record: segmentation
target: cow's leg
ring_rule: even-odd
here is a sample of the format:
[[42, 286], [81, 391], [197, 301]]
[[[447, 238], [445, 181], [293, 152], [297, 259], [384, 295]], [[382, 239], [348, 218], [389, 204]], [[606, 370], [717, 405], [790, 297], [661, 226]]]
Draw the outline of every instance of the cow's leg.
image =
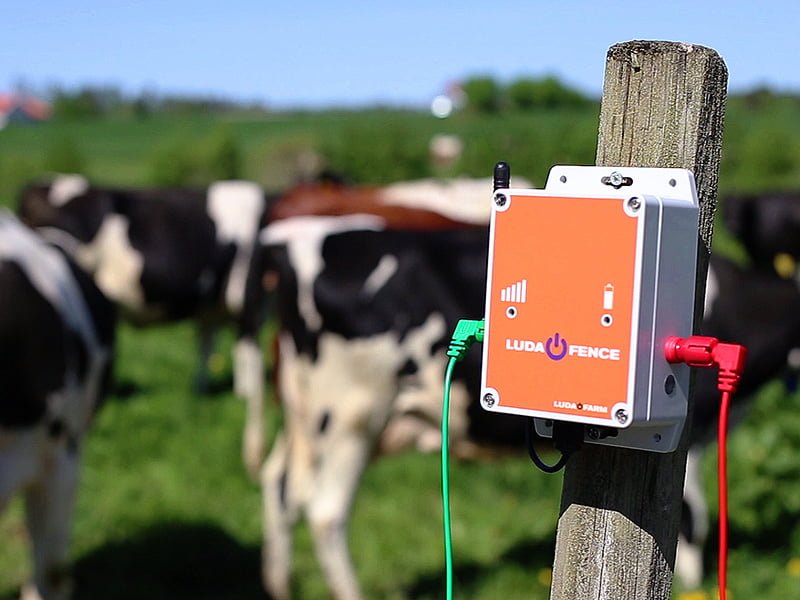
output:
[[[0, 513], [4, 510], [16, 491], [24, 489], [26, 485], [31, 485], [40, 469], [40, 456], [45, 450], [44, 444], [48, 443], [41, 428], [19, 432], [12, 432], [0, 431]], [[21, 596], [22, 600], [42, 600], [36, 585], [33, 581], [24, 586]]]
[[370, 453], [370, 441], [363, 431], [351, 430], [337, 433], [332, 431], [327, 443], [323, 443], [317, 458], [314, 484], [308, 506], [308, 517], [315, 545], [316, 553], [334, 597], [338, 600], [357, 600], [363, 597], [352, 565], [347, 542], [347, 527], [354, 497]]
[[294, 479], [291, 467], [291, 444], [287, 439], [287, 435], [282, 433], [278, 436], [262, 471], [262, 489], [264, 536], [264, 544], [262, 558], [262, 574], [264, 586], [274, 600], [287, 600], [290, 596], [291, 565], [293, 541], [293, 528], [299, 516], [299, 499], [297, 495], [297, 488], [290, 479]]
[[[408, 349], [398, 345], [394, 334], [388, 333], [358, 340], [348, 340], [335, 335], [320, 336], [319, 354], [310, 377], [308, 410], [303, 418], [307, 438], [313, 445], [313, 481], [309, 489], [307, 513], [318, 559], [336, 600], [357, 600], [363, 597], [351, 562], [347, 540], [347, 528], [353, 501], [363, 473], [376, 442], [385, 427], [398, 393], [398, 372], [408, 357]], [[421, 334], [412, 331], [404, 343], [410, 347]]]
[[312, 465], [309, 445], [306, 441], [302, 426], [307, 406], [307, 360], [298, 356], [291, 338], [285, 334], [279, 337], [281, 357], [281, 367], [277, 372], [277, 388], [284, 411], [283, 431], [278, 435], [261, 472], [263, 511], [264, 543], [262, 559], [262, 575], [265, 588], [275, 600], [287, 600], [290, 596], [291, 562], [293, 528], [301, 513], [303, 500], [307, 495]]
[[318, 558], [334, 597], [340, 600], [359, 600], [362, 596], [351, 562], [347, 545], [347, 525], [352, 502], [375, 441], [387, 422], [392, 403], [397, 394], [397, 373], [404, 360], [393, 335], [388, 334], [361, 340], [348, 340], [332, 334], [320, 336], [316, 361], [297, 354], [289, 337], [281, 336], [281, 366], [279, 370], [279, 388], [284, 406], [286, 440], [276, 445], [265, 469], [266, 490], [265, 581], [269, 589], [279, 598], [288, 593], [288, 573], [278, 554], [286, 556], [296, 509], [305, 509]]
[[210, 388], [209, 365], [209, 360], [214, 349], [215, 345], [215, 340], [216, 328], [210, 324], [201, 322], [198, 327], [197, 333], [198, 339], [199, 360], [196, 369], [194, 385], [197, 392], [201, 394], [205, 394], [209, 392]]
[[41, 432], [35, 431], [12, 432], [0, 431], [0, 512], [3, 511], [15, 493], [34, 476], [38, 469], [38, 456], [40, 451], [41, 437]]
[[71, 590], [71, 581], [68, 568], [68, 547], [78, 476], [79, 448], [61, 441], [43, 470], [39, 480], [27, 488], [25, 493], [26, 509], [26, 519], [32, 542], [34, 570], [33, 582], [23, 590], [23, 598], [41, 598], [45, 600], [58, 600], [68, 598]]
[[[266, 318], [266, 295], [261, 276], [263, 269], [260, 262], [261, 255], [257, 252], [251, 258], [246, 278], [242, 306], [237, 318], [237, 340], [234, 350], [234, 392], [246, 400], [246, 418], [242, 444], [243, 460], [251, 477], [256, 480], [264, 455], [265, 444], [264, 423], [264, 407], [265, 379], [264, 356], [259, 343], [259, 337]], [[229, 283], [228, 292], [232, 289]]]
[[683, 500], [683, 511], [680, 534], [678, 544], [675, 569], [676, 575], [684, 587], [690, 590], [699, 588], [703, 578], [703, 549], [708, 531], [708, 517], [706, 500], [703, 491], [701, 467], [702, 449], [698, 447], [693, 447], [688, 451]]
[[392, 381], [391, 377], [376, 377], [377, 385], [362, 380], [362, 372], [353, 375], [350, 382], [336, 389], [342, 390], [342, 396], [330, 405], [330, 392], [324, 394], [325, 386], [317, 386], [317, 397], [325, 399], [307, 419], [309, 439], [313, 446], [313, 481], [309, 487], [307, 514], [318, 560], [336, 600], [360, 600], [362, 596], [351, 560], [348, 546], [347, 529], [353, 501], [376, 439], [385, 426], [388, 419], [390, 403], [398, 391], [386, 383]]
[[278, 436], [262, 471], [264, 542], [262, 572], [265, 588], [275, 600], [287, 600], [290, 596], [291, 564], [293, 541], [293, 529], [300, 516], [311, 488], [314, 468], [311, 445], [291, 413], [286, 420], [286, 430]]
[[262, 353], [255, 337], [244, 336], [237, 341], [234, 350], [234, 385], [235, 393], [246, 399], [246, 416], [242, 446], [243, 461], [251, 477], [256, 480], [261, 466], [264, 453], [264, 417], [263, 412], [264, 382], [265, 376]]

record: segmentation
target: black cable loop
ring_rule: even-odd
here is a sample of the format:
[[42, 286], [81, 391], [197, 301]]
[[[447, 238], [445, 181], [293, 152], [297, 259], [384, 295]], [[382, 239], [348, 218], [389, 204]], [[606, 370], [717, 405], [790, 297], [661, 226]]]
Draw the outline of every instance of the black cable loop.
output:
[[555, 464], [551, 465], [544, 463], [538, 455], [534, 447], [532, 432], [534, 429], [534, 418], [528, 416], [525, 428], [525, 441], [529, 456], [534, 464], [541, 470], [546, 473], [555, 473], [562, 469], [566, 464], [570, 455], [562, 451], [561, 456]]

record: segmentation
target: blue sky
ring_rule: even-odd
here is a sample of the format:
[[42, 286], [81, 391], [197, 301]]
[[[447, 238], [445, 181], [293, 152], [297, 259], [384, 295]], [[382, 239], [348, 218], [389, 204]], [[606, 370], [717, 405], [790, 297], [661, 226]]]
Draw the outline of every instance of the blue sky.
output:
[[306, 0], [215, 1], [193, 0], [94, 0], [46, 1], [17, 3], [6, 7], [0, 49], [0, 90], [13, 89], [21, 81], [38, 90], [55, 83], [68, 88], [80, 85], [114, 85], [134, 94], [146, 89], [162, 93], [214, 94], [239, 100], [257, 100], [274, 106], [388, 103], [425, 105], [451, 81], [484, 73], [505, 82], [520, 76], [556, 75], [581, 90], [600, 96], [606, 52], [611, 45], [634, 39], [684, 41], [711, 47], [721, 55], [728, 66], [732, 93], [765, 84], [775, 89], [800, 92], [800, 4], [795, 0], [737, 2], [672, 0], [667, 2], [510, 0], [445, 2], [410, 0], [395, 3]]

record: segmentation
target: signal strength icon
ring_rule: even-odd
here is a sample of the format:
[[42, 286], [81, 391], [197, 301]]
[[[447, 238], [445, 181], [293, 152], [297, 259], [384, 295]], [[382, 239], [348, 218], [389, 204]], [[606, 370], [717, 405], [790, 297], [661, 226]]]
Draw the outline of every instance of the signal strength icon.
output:
[[523, 279], [501, 290], [501, 301], [505, 302], [524, 303], [527, 301], [527, 279]]

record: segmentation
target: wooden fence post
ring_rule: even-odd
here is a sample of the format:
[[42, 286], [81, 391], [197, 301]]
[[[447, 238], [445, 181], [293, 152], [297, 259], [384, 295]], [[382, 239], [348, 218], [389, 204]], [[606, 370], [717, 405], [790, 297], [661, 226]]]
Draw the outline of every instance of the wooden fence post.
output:
[[[677, 452], [664, 454], [591, 445], [572, 456], [566, 467], [558, 527], [551, 596], [551, 600], [646, 600], [669, 600], [674, 567], [687, 448], [687, 426]], [[668, 42], [634, 41], [612, 46], [608, 51], [601, 111], [597, 155], [597, 165], [679, 167], [694, 171], [701, 206], [699, 251], [695, 321], [701, 315], [716, 196], [727, 80], [727, 67], [715, 51], [701, 46]]]

